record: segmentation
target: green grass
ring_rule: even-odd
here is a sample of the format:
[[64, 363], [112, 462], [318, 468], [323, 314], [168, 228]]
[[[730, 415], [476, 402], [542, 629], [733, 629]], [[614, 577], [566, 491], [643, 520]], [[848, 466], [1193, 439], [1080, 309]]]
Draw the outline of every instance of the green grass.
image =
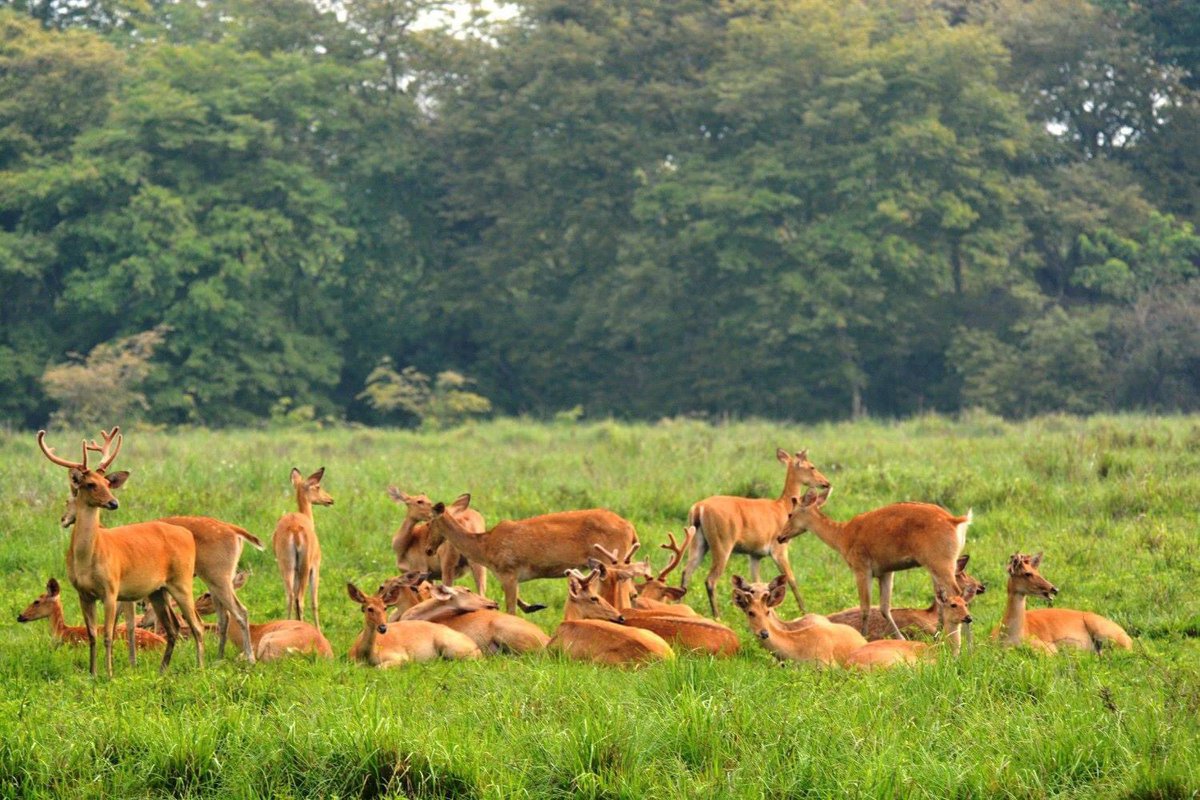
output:
[[[130, 432], [117, 466], [134, 472], [109, 526], [175, 513], [204, 513], [234, 521], [268, 540], [276, 518], [293, 506], [287, 472], [327, 466], [326, 486], [338, 503], [315, 511], [323, 550], [322, 617], [339, 661], [259, 665], [217, 660], [209, 637], [210, 668], [197, 672], [191, 643], [181, 643], [166, 679], [156, 676], [156, 658], [143, 658], [135, 670], [118, 657], [114, 681], [87, 677], [85, 649], [50, 649], [45, 623], [7, 624], [0, 633], [0, 796], [677, 797], [913, 796], [918, 797], [1196, 797], [1200, 786], [1200, 538], [1200, 419], [1124, 417], [1083, 420], [1057, 416], [1015, 426], [985, 417], [803, 427], [752, 423], [716, 427], [692, 422], [555, 426], [507, 420], [438, 434], [346, 429], [320, 432]], [[921, 499], [976, 513], [966, 549], [989, 591], [974, 603], [978, 647], [962, 659], [868, 675], [778, 665], [753, 641], [722, 582], [723, 619], [743, 636], [744, 654], [726, 661], [689, 657], [635, 671], [597, 668], [542, 655], [369, 671], [346, 662], [343, 655], [361, 627], [361, 613], [344, 593], [348, 579], [372, 588], [395, 570], [389, 541], [403, 514], [384, 492], [389, 482], [445, 500], [467, 489], [489, 522], [562, 509], [605, 505], [632, 520], [657, 564], [668, 556], [654, 545], [682, 527], [690, 503], [712, 493], [776, 494], [783, 479], [775, 447], [803, 447], [836, 487], [826, 512], [839, 519], [895, 500]], [[4, 529], [0, 531], [0, 583], [10, 622], [52, 574], [65, 581], [63, 557], [69, 533], [56, 527], [66, 489], [65, 474], [41, 458], [31, 433], [0, 437]], [[1060, 587], [1059, 606], [1096, 610], [1120, 622], [1138, 640], [1134, 653], [1051, 657], [994, 648], [986, 640], [1003, 607], [1003, 561], [1016, 550], [1046, 552], [1043, 573]], [[813, 536], [793, 541], [790, 555], [810, 610], [834, 611], [855, 603], [854, 579], [838, 557]], [[282, 616], [283, 592], [270, 552], [247, 551], [242, 562], [255, 574], [241, 593], [256, 621]], [[560, 619], [564, 585], [543, 580], [523, 586], [523, 597], [550, 605], [532, 618], [550, 631]], [[926, 604], [928, 577], [909, 571], [895, 580], [899, 605]], [[688, 599], [702, 610], [705, 564]], [[79, 624], [78, 605], [69, 586], [64, 598], [69, 621]], [[52, 435], [61, 453], [86, 432]], [[745, 558], [735, 556], [729, 572], [746, 572]]]

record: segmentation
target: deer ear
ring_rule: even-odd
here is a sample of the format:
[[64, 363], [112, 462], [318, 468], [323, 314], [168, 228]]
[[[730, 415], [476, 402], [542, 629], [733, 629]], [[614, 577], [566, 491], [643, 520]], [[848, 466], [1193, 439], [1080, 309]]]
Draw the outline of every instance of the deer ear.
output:
[[309, 485], [317, 485], [322, 481], [325, 471], [325, 467], [323, 466], [307, 478], [306, 483]]
[[120, 488], [126, 483], [131, 473], [127, 470], [122, 470], [106, 476], [110, 490], [115, 490]]
[[57, 596], [60, 592], [60, 586], [56, 578], [50, 577], [46, 585], [47, 593], [50, 597]]
[[935, 598], [939, 604], [945, 604], [948, 598], [946, 593], [944, 589], [940, 586], [935, 589]]
[[968, 555], [962, 555], [957, 559], [956, 566], [956, 572], [963, 572], [968, 564], [970, 556]]
[[1035, 568], [1039, 568], [1043, 557], [1043, 552], [1039, 551], [1031, 560], [1031, 565]]
[[238, 571], [233, 578], [232, 584], [235, 589], [242, 588], [245, 584], [249, 576], [248, 571]]
[[451, 509], [460, 513], [469, 509], [471, 498], [470, 493], [463, 493], [454, 500], [450, 506]]
[[734, 574], [731, 579], [732, 584], [736, 590], [743, 591], [748, 591], [749, 587], [744, 578], [738, 574]]
[[766, 602], [767, 607], [774, 607], [780, 605], [786, 597], [786, 580], [785, 576], [781, 575], [771, 582]]
[[793, 495], [791, 498], [791, 506], [793, 512], [800, 506], [801, 502], [800, 498]]
[[446, 508], [445, 503], [439, 502], [433, 506], [432, 511], [435, 516], [440, 516], [445, 512]]
[[776, 455], [778, 460], [785, 465], [789, 463], [790, 457], [787, 451], [781, 448], [777, 448], [777, 452]]
[[381, 600], [385, 606], [395, 605], [404, 587], [397, 583], [393, 583], [385, 588], [380, 593]]
[[396, 486], [389, 486], [387, 489], [387, 494], [392, 500], [399, 504], [405, 504], [410, 497]]
[[69, 478], [73, 487], [77, 489], [83, 480], [84, 472], [75, 468], [71, 468], [69, 471]]
[[808, 454], [807, 447], [796, 453], [796, 458], [801, 461], [808, 461]]
[[353, 583], [347, 582], [347, 589], [348, 595], [352, 601], [362, 604], [366, 604], [366, 597]]
[[681, 600], [687, 593], [687, 589], [680, 587], [666, 587], [663, 591], [664, 595], [672, 600], [677, 601]]

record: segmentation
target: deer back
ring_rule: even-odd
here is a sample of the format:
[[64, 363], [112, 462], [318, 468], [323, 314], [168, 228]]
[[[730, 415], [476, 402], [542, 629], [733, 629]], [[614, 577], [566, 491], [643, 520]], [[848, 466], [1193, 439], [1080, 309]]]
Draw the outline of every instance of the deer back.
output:
[[626, 665], [673, 658], [674, 653], [669, 644], [653, 632], [601, 620], [584, 620], [563, 621], [548, 644], [548, 648], [562, 651], [573, 659], [608, 665]]
[[480, 563], [499, 573], [514, 572], [522, 579], [561, 577], [565, 570], [584, 567], [595, 554], [594, 545], [598, 544], [608, 549], [625, 552], [637, 538], [634, 525], [618, 515], [603, 508], [547, 514], [521, 520], [502, 522], [480, 537], [485, 557]]

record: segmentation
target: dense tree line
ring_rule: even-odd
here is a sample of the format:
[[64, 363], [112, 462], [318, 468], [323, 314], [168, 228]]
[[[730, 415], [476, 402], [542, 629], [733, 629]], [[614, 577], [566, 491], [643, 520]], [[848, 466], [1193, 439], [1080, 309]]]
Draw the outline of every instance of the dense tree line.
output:
[[380, 389], [452, 369], [500, 412], [544, 414], [581, 405], [587, 413], [645, 417], [690, 413], [812, 418], [981, 407], [1007, 415], [1114, 408], [1197, 409], [1200, 399], [1200, 5], [1183, 0], [529, 0], [488, 16], [442, 0], [350, 0], [330, 6], [298, 0], [2, 0], [0, 17], [0, 421], [41, 425], [69, 389], [55, 384], [89, 353], [129, 352], [128, 337], [154, 330], [160, 339], [135, 395], [147, 419], [170, 423], [239, 424], [290, 409], [373, 422], [412, 423], [411, 403], [376, 404]]

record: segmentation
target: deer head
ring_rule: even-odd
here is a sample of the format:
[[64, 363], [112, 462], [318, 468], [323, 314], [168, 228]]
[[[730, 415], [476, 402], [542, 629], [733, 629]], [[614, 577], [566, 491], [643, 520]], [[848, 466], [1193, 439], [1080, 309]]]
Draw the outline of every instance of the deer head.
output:
[[566, 604], [564, 619], [569, 620], [593, 619], [619, 623], [624, 623], [624, 618], [616, 608], [597, 594], [597, 578], [599, 574], [595, 569], [586, 576], [577, 570], [571, 569], [566, 571], [569, 592]]
[[[82, 441], [82, 461], [72, 462], [59, 456], [45, 443], [46, 431], [38, 431], [37, 438], [40, 449], [51, 462], [68, 469], [71, 496], [77, 509], [80, 502], [90, 507], [114, 510], [120, 506], [112, 491], [123, 486], [129, 476], [128, 470], [107, 474], [107, 470], [119, 452], [123, 439], [117, 426], [108, 432], [100, 431], [105, 444], [100, 445], [95, 442]], [[88, 467], [88, 451], [101, 452], [101, 460], [93, 470]], [[64, 514], [63, 520], [70, 516], [73, 524], [73, 515]]]
[[820, 493], [814, 489], [808, 489], [803, 498], [791, 497], [792, 509], [777, 539], [779, 543], [784, 543], [806, 531], [822, 517], [820, 509], [827, 499], [829, 495]]
[[429, 497], [423, 494], [411, 495], [405, 493], [395, 486], [389, 486], [387, 490], [389, 497], [398, 504], [405, 506], [407, 516], [417, 521], [429, 521], [433, 515], [433, 504]]
[[46, 591], [31, 602], [17, 618], [18, 622], [23, 623], [40, 619], [50, 617], [60, 594], [60, 586], [56, 579], [51, 576], [46, 585]]
[[291, 469], [290, 479], [298, 494], [306, 498], [308, 502], [314, 505], [330, 506], [334, 505], [334, 499], [322, 488], [321, 484], [326, 468], [321, 468], [305, 479], [297, 468]]
[[967, 600], [961, 595], [948, 595], [940, 586], [935, 593], [937, 601], [943, 608], [944, 620], [947, 627], [964, 623], [968, 624], [973, 621], [969, 612]]
[[975, 596], [985, 593], [986, 587], [984, 583], [966, 572], [965, 569], [969, 561], [970, 555], [961, 555], [956, 562], [956, 573], [955, 578], [964, 599], [969, 603]]
[[1035, 595], [1043, 597], [1051, 604], [1058, 590], [1054, 585], [1040, 575], [1038, 569], [1042, 559], [1042, 553], [1040, 552], [1033, 556], [1018, 553], [1011, 556], [1007, 569], [1009, 577], [1008, 586], [1009, 592], [1023, 595]]
[[388, 605], [395, 605], [395, 598], [392, 593], [399, 590], [395, 589], [369, 596], [364, 594], [352, 583], [347, 583], [347, 591], [350, 599], [360, 605], [364, 614], [364, 624], [367, 629], [374, 628], [381, 634], [386, 634], [388, 628], [386, 609]]
[[772, 609], [784, 601], [787, 589], [786, 576], [780, 574], [768, 584], [750, 583], [739, 575], [733, 575], [732, 579], [733, 589], [733, 600], [745, 613], [752, 632], [761, 639], [765, 640], [769, 638], [768, 619], [774, 613]]
[[681, 587], [668, 586], [665, 579], [678, 565], [681, 561], [685, 552], [689, 549], [697, 530], [694, 526], [690, 526], [685, 529], [683, 543], [677, 543], [673, 533], [668, 533], [669, 542], [659, 546], [672, 553], [672, 558], [665, 568], [659, 572], [657, 576], [649, 577], [641, 584], [636, 587], [638, 596], [650, 600], [669, 602], [677, 602], [683, 598], [687, 590]]
[[808, 458], [807, 448], [790, 455], [786, 450], [777, 447], [777, 459], [787, 467], [787, 486], [801, 485], [822, 490], [827, 496], [831, 488], [830, 481], [822, 474]]

